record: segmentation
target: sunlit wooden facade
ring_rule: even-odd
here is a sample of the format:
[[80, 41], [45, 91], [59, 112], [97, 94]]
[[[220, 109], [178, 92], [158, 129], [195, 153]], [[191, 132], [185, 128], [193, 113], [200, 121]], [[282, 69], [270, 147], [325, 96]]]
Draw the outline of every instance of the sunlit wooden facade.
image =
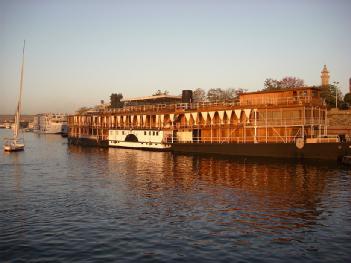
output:
[[158, 104], [138, 106], [131, 106], [118, 109], [113, 109], [68, 116], [69, 138], [88, 138], [99, 141], [108, 141], [110, 130], [124, 130], [126, 136], [136, 130], [154, 131], [165, 130], [163, 143], [182, 142], [216, 142], [265, 143], [270, 142], [283, 143], [292, 142], [299, 138], [315, 140], [321, 140], [327, 133], [327, 111], [323, 101], [320, 97], [319, 88], [307, 88], [292, 89], [281, 91], [243, 93], [236, 101], [165, 104]]

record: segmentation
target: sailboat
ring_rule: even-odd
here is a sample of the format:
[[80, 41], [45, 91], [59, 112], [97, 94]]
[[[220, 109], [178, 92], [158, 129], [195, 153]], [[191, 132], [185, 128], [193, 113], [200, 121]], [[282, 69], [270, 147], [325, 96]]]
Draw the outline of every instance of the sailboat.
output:
[[23, 85], [24, 61], [25, 41], [24, 40], [22, 59], [21, 71], [20, 82], [20, 92], [16, 110], [14, 126], [13, 131], [13, 137], [11, 138], [6, 138], [3, 147], [4, 151], [10, 151], [8, 152], [16, 151], [20, 151], [24, 150], [24, 141], [23, 137], [21, 138], [19, 134], [20, 128], [20, 120], [21, 104]]

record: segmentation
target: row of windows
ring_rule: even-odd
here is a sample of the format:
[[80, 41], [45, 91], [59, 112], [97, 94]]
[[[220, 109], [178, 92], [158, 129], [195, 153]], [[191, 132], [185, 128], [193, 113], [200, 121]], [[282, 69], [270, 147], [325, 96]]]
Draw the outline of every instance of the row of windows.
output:
[[[144, 131], [144, 135], [157, 136], [159, 135], [159, 131]], [[122, 135], [125, 135], [130, 133], [126, 131], [122, 131]], [[117, 136], [119, 132], [119, 131], [117, 129], [115, 132]], [[114, 134], [113, 133], [113, 131], [110, 131], [110, 135]]]
[[[160, 143], [145, 142], [138, 142], [142, 145], [144, 144], [147, 145], [159, 145]], [[121, 142], [122, 141], [110, 140], [110, 143], [116, 144]]]
[[[149, 131], [148, 134], [151, 135], [156, 136], [154, 135], [158, 136], [159, 134], [159, 132], [157, 131]], [[147, 131], [144, 131], [144, 135], [147, 135]]]

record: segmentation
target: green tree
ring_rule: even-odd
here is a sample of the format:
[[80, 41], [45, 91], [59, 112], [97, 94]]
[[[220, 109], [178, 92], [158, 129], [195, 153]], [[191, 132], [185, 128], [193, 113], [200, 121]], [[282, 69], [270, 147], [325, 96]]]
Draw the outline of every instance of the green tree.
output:
[[238, 88], [236, 89], [235, 90], [235, 95], [234, 99], [238, 99], [240, 95], [241, 94], [247, 92], [247, 89]]
[[281, 80], [277, 80], [270, 78], [266, 79], [264, 83], [264, 90], [274, 90], [292, 88], [296, 88], [303, 87], [304, 85], [304, 80], [294, 77], [287, 76], [287, 77], [282, 78]]
[[213, 88], [209, 90], [208, 89], [207, 96], [207, 100], [211, 102], [222, 101], [224, 100], [225, 95], [225, 91], [223, 89], [219, 88]]
[[282, 89], [293, 88], [297, 88], [304, 87], [304, 80], [300, 79], [296, 77], [292, 77], [288, 76], [289, 77], [284, 77], [283, 79], [279, 81]]
[[346, 93], [348, 94], [345, 94], [343, 101], [340, 106], [340, 109], [345, 110], [350, 109], [351, 105], [351, 93]]
[[167, 95], [169, 94], [169, 91], [165, 90], [162, 92], [160, 89], [158, 90], [154, 93], [153, 92], [152, 96]]
[[267, 78], [264, 83], [264, 90], [273, 90], [280, 89], [280, 84], [278, 80], [275, 80], [271, 78]]
[[193, 91], [193, 102], [201, 102], [206, 101], [206, 93], [203, 89], [199, 88], [198, 88]]
[[207, 93], [207, 100], [211, 102], [219, 101], [232, 100], [237, 99], [241, 93], [245, 92], [247, 90], [243, 89], [239, 88], [239, 89], [230, 88], [226, 89], [217, 88], [215, 89], [210, 89]]
[[336, 101], [339, 107], [340, 106], [342, 101], [342, 94], [338, 86], [337, 87], [337, 83], [333, 83], [335, 84], [331, 84], [325, 87], [320, 87], [321, 89], [321, 97], [325, 99], [326, 104], [328, 108], [335, 108], [336, 106]]
[[124, 104], [121, 100], [123, 99], [123, 95], [120, 93], [112, 93], [110, 96], [110, 102], [111, 106], [109, 107], [114, 108], [122, 108]]

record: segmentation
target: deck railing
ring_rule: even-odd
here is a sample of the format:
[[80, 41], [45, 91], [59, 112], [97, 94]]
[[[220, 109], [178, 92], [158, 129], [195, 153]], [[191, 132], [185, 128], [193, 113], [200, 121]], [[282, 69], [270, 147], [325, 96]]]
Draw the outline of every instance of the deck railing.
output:
[[254, 120], [250, 120], [250, 122], [226, 123], [227, 122], [200, 123], [189, 123], [183, 124], [179, 123], [173, 123], [173, 126], [169, 122], [161, 124], [159, 123], [144, 124], [140, 124], [126, 123], [127, 124], [103, 123], [103, 124], [87, 122], [76, 122], [68, 124], [71, 127], [94, 128], [99, 128], [108, 129], [113, 128], [136, 129], [144, 129], [142, 128], [151, 129], [170, 129], [173, 127], [173, 129], [180, 129], [187, 128], [191, 129], [214, 128], [244, 128], [242, 127], [250, 128], [255, 127], [290, 126], [295, 126], [318, 125], [325, 125], [325, 120], [317, 117], [313, 118], [309, 117], [307, 118], [292, 118], [286, 119], [276, 118], [260, 119], [255, 122]]
[[[205, 102], [189, 103], [167, 104], [139, 105], [141, 106], [127, 106], [127, 107], [103, 110], [104, 113], [113, 114], [126, 114], [145, 113], [149, 112], [156, 113], [161, 113], [165, 114], [170, 113], [174, 113], [186, 111], [204, 111], [227, 110], [236, 108], [241, 107], [249, 107], [251, 108], [255, 106], [259, 107], [266, 106], [286, 106], [299, 105], [312, 104], [318, 106], [324, 106], [325, 104], [324, 100], [321, 98], [309, 96], [296, 96], [294, 97], [274, 98], [260, 97], [248, 100], [239, 100], [225, 101]], [[91, 112], [90, 114], [99, 113], [99, 111], [95, 112]]]
[[[234, 137], [230, 136], [216, 137], [193, 137], [187, 140], [175, 137], [174, 138], [170, 137], [166, 138], [166, 143], [192, 143], [196, 144], [207, 143], [219, 143], [223, 144], [228, 143], [295, 143], [299, 136], [270, 135], [268, 136], [257, 136], [255, 137], [251, 136], [247, 136]], [[304, 139], [305, 143], [323, 143], [340, 142], [339, 136], [333, 135], [318, 137], [308, 138]], [[349, 137], [345, 140], [350, 143], [351, 139]]]

